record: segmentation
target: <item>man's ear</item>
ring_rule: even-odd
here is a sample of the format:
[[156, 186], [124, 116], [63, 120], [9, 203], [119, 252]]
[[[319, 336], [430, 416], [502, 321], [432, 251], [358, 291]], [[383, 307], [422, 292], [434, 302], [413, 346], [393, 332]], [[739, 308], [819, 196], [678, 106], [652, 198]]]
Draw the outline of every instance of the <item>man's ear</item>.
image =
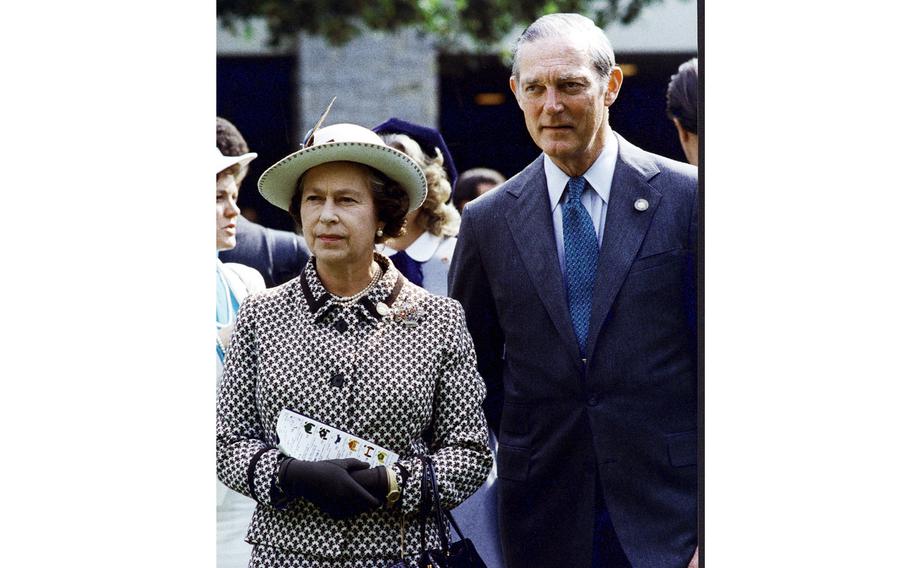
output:
[[509, 85], [512, 92], [515, 97], [519, 107], [523, 110], [522, 102], [518, 90], [518, 81], [514, 75], [509, 78]]
[[688, 142], [690, 138], [693, 134], [686, 130], [682, 125], [678, 118], [673, 117], [672, 120], [677, 130], [679, 138], [681, 145], [685, 146]]
[[607, 87], [604, 96], [604, 103], [607, 107], [611, 106], [618, 96], [623, 80], [623, 75], [619, 65], [614, 65], [610, 72], [607, 82]]

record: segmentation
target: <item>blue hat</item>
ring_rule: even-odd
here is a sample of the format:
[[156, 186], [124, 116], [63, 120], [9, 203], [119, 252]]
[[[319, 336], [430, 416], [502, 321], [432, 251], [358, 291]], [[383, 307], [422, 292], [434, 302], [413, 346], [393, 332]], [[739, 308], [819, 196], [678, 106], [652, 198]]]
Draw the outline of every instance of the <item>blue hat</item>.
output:
[[458, 174], [451, 155], [440, 132], [433, 128], [415, 124], [394, 117], [371, 129], [378, 134], [391, 134], [398, 133], [407, 135], [417, 142], [426, 155], [436, 156], [435, 148], [439, 148], [444, 161], [444, 168], [451, 184], [454, 189]]

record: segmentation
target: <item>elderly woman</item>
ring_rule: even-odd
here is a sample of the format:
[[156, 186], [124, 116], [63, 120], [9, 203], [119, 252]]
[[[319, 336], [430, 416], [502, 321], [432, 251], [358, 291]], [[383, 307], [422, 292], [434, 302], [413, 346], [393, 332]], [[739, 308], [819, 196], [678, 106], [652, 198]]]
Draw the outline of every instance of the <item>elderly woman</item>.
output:
[[[414, 567], [421, 547], [420, 528], [414, 518], [420, 499], [420, 455], [430, 456], [435, 462], [442, 504], [450, 509], [472, 494], [488, 474], [492, 461], [481, 405], [486, 390], [475, 368], [475, 355], [459, 303], [431, 294], [407, 281], [386, 257], [373, 251], [376, 244], [401, 235], [406, 213], [420, 208], [427, 186], [419, 166], [404, 154], [386, 146], [376, 134], [357, 125], [339, 124], [316, 130], [303, 149], [276, 163], [259, 178], [260, 193], [270, 202], [289, 211], [301, 227], [313, 256], [298, 279], [249, 298], [241, 308], [227, 360], [219, 401], [217, 432], [218, 474], [227, 485], [259, 502], [246, 538], [253, 546], [251, 567], [389, 567], [401, 558]], [[294, 411], [397, 453], [400, 459], [392, 465], [369, 468], [366, 462], [351, 458], [311, 461], [289, 457], [280, 450], [277, 423], [282, 410]], [[438, 547], [438, 536], [431, 530], [429, 546]]]

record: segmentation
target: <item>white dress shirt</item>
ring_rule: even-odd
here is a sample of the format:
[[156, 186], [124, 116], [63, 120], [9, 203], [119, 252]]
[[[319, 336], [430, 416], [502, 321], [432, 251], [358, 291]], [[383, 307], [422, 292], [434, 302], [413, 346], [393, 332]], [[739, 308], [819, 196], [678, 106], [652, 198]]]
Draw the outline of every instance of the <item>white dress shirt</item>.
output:
[[[618, 154], [618, 141], [611, 131], [607, 137], [605, 146], [600, 155], [583, 175], [588, 184], [581, 196], [582, 204], [592, 219], [599, 247], [602, 241], [613, 175]], [[566, 187], [570, 177], [555, 164], [550, 157], [544, 155], [544, 166], [560, 268], [565, 278], [565, 259], [562, 217], [562, 204]]]

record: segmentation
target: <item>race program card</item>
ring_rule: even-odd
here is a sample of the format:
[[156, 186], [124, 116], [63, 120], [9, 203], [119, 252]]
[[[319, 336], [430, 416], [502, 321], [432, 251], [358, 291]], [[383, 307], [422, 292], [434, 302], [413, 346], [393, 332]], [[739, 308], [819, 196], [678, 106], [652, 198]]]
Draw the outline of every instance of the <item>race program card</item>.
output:
[[399, 456], [395, 453], [369, 441], [320, 422], [303, 414], [283, 408], [279, 415], [276, 429], [279, 440], [279, 449], [288, 456], [307, 461], [317, 461], [333, 459], [354, 458], [369, 463], [372, 468], [381, 465], [389, 466], [398, 461]]

